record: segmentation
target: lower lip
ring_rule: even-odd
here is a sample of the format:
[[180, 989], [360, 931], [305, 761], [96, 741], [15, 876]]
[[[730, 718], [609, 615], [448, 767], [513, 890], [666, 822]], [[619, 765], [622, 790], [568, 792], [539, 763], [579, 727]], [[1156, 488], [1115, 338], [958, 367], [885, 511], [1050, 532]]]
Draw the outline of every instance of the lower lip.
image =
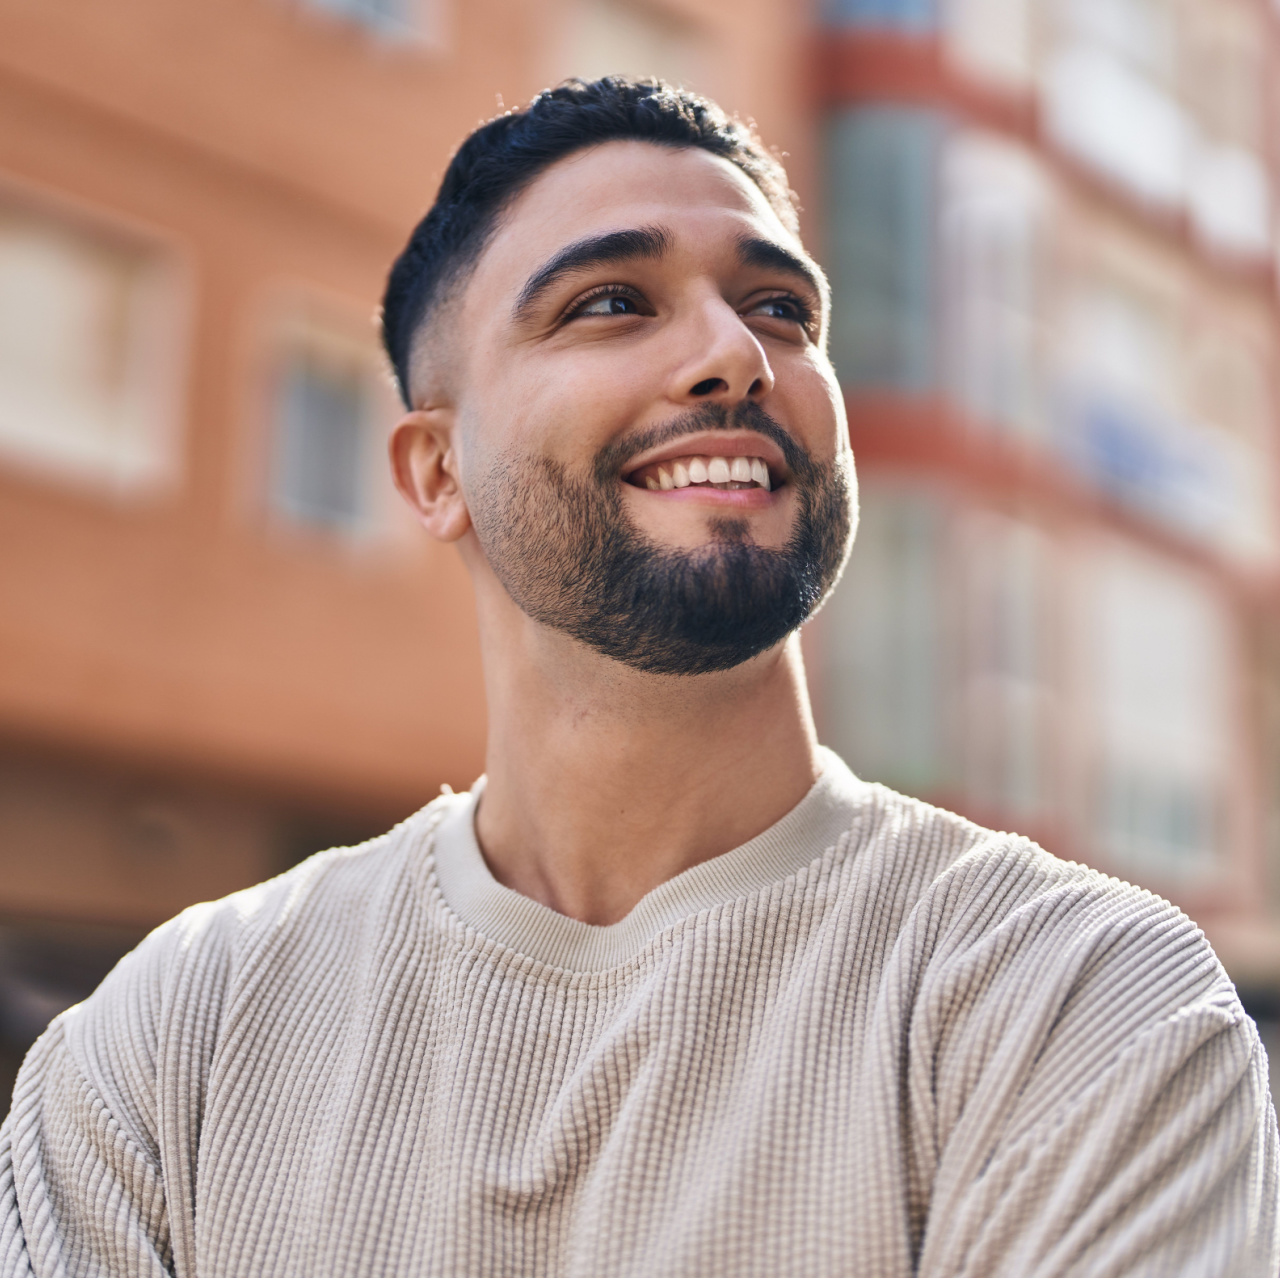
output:
[[727, 507], [737, 509], [765, 509], [771, 505], [779, 491], [760, 488], [733, 490], [723, 490], [701, 486], [695, 486], [666, 490], [651, 490], [630, 484], [632, 489], [646, 497], [665, 501], [688, 502], [716, 507]]

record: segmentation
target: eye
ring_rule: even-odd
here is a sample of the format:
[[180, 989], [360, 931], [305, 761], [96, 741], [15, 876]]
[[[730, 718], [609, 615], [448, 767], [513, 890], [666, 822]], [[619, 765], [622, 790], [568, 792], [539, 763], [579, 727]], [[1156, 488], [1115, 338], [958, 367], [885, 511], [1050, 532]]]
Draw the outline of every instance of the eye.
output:
[[789, 321], [806, 327], [810, 324], [812, 317], [810, 310], [800, 299], [790, 295], [783, 295], [766, 299], [753, 305], [748, 311], [748, 315], [762, 316], [772, 319]]
[[642, 299], [632, 290], [624, 286], [608, 285], [592, 291], [571, 305], [565, 318], [574, 319], [584, 316], [600, 317], [643, 314]]

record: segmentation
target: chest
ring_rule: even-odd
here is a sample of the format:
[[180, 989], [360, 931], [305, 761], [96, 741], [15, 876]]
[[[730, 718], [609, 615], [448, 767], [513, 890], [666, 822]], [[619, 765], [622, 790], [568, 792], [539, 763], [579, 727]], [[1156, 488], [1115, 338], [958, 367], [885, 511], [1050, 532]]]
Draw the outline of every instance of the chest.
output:
[[425, 947], [363, 970], [329, 1001], [281, 1004], [229, 1032], [215, 1056], [197, 1159], [195, 1233], [201, 1271], [240, 1274], [626, 1274], [901, 1271], [909, 1267], [895, 1126], [897, 1078], [874, 1050], [874, 972], [851, 972], [828, 947], [784, 947], [766, 932], [743, 928], [681, 940], [627, 972], [568, 976], [463, 948]]

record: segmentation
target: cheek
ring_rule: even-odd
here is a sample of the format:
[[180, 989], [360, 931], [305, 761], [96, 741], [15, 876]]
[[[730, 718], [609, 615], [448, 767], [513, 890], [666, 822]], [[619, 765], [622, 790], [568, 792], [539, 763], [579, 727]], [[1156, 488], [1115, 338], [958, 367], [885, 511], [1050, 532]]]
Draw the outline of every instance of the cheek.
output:
[[536, 452], [568, 462], [589, 458], [621, 432], [642, 422], [655, 397], [655, 382], [634, 364], [620, 358], [604, 358], [600, 351], [581, 351], [567, 354], [524, 376], [507, 380], [503, 395], [494, 399], [495, 410], [506, 418], [502, 431], [522, 452]]
[[842, 393], [829, 360], [819, 352], [811, 352], [797, 362], [793, 377], [784, 381], [779, 377], [779, 387], [788, 402], [788, 415], [807, 450], [817, 459], [829, 461], [849, 448], [845, 407]]

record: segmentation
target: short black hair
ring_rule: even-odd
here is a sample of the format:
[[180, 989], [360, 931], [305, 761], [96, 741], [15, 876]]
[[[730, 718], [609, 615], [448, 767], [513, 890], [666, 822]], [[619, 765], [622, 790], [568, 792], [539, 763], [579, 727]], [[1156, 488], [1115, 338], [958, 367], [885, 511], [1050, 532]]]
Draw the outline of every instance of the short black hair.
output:
[[574, 78], [539, 94], [524, 108], [505, 113], [480, 126], [465, 139], [449, 163], [433, 205], [417, 225], [390, 272], [382, 305], [382, 336], [403, 400], [410, 408], [409, 363], [416, 332], [449, 290], [477, 260], [505, 208], [539, 174], [554, 163], [586, 147], [611, 141], [638, 140], [676, 148], [697, 147], [732, 162], [753, 180], [789, 230], [798, 231], [797, 207], [780, 162], [767, 151], [750, 125], [729, 116], [713, 101], [658, 80], [610, 76], [588, 82]]

